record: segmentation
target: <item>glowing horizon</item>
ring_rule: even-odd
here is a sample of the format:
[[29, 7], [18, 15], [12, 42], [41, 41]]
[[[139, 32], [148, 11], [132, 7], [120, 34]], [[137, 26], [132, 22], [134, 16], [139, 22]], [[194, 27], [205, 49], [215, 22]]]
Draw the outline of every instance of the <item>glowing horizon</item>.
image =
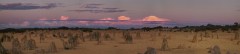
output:
[[223, 25], [232, 24], [235, 22], [240, 22], [240, 9], [239, 5], [240, 0], [192, 0], [194, 1], [186, 0], [130, 0], [132, 1], [126, 0], [89, 0], [85, 0], [83, 1], [77, 0], [24, 0], [0, 0], [0, 28], [9, 28], [14, 27], [12, 28], [35, 27], [53, 27], [58, 26], [81, 27], [103, 27], [112, 26], [124, 28], [135, 27], [142, 27], [147, 26], [151, 27], [156, 26], [177, 26], [198, 25], [212, 24]]
[[[23, 23], [9, 25], [8, 27], [13, 27], [17, 26], [22, 27], [58, 27], [63, 26], [82, 27], [86, 27], [84, 26], [89, 27], [100, 26], [109, 27], [126, 26], [137, 27], [135, 26], [146, 27], [142, 25], [152, 25], [147, 23], [153, 23], [154, 21], [155, 25], [156, 26], [160, 26], [165, 24], [162, 22], [167, 22], [171, 21], [169, 19], [161, 18], [156, 18], [156, 15], [155, 17], [154, 15], [155, 18], [151, 19], [151, 18], [151, 16], [149, 16], [150, 18], [147, 19], [150, 19], [150, 20], [146, 20], [146, 18], [138, 19], [134, 20], [129, 17], [125, 16], [120, 16], [117, 18], [110, 18], [94, 19], [71, 19], [71, 17], [67, 16], [60, 16], [59, 18], [51, 19], [41, 18], [38, 20], [37, 20], [30, 22], [31, 21], [27, 21], [21, 22]], [[164, 19], [165, 20], [160, 20], [160, 19]]]

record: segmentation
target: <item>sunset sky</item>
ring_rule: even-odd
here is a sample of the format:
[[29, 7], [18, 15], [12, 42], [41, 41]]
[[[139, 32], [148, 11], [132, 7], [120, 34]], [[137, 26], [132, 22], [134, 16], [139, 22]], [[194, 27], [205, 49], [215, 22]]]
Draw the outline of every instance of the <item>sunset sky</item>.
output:
[[83, 27], [100, 28], [112, 26], [111, 27], [127, 28], [136, 27], [136, 28], [149, 26], [150, 27], [162, 25], [160, 26], [175, 26], [198, 25], [203, 25], [208, 23], [221, 25], [232, 24], [235, 22], [240, 22], [240, 0], [0, 0], [0, 28], [11, 28], [46, 27], [57, 27], [61, 26], [76, 27]]

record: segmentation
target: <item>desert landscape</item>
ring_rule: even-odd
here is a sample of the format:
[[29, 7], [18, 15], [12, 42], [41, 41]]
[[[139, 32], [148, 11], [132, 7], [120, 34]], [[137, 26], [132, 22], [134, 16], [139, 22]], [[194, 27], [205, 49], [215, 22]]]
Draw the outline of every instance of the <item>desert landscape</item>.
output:
[[240, 0], [0, 0], [0, 54], [240, 54]]
[[[69, 29], [52, 29], [54, 30], [48, 29], [30, 29], [22, 31], [13, 30], [16, 32], [9, 32], [1, 33], [1, 47], [0, 45], [1, 54], [238, 54], [240, 53], [240, 49], [239, 30], [230, 30], [226, 31], [218, 29], [210, 30], [201, 30], [197, 31], [197, 29], [192, 30], [189, 28], [182, 29], [178, 28], [160, 28], [150, 29], [149, 27], [149, 30], [145, 29], [73, 29], [67, 28]], [[7, 30], [5, 31], [10, 31], [11, 29]]]

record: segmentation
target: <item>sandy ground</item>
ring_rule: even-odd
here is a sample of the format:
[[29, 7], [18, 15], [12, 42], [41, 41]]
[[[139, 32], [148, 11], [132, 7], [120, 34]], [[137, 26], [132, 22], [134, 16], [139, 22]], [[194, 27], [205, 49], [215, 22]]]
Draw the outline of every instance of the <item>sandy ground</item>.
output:
[[[47, 49], [51, 42], [55, 42], [56, 43], [57, 51], [59, 52], [53, 53], [48, 53], [51, 54], [144, 54], [144, 53], [147, 49], [147, 47], [152, 47], [156, 49], [157, 49], [157, 54], [209, 54], [207, 48], [212, 47], [217, 44], [220, 48], [222, 54], [226, 54], [227, 50], [228, 51], [232, 53], [240, 54], [240, 45], [237, 45], [237, 41], [239, 41], [240, 40], [235, 40], [231, 41], [231, 40], [234, 36], [234, 33], [218, 32], [217, 33], [219, 36], [218, 40], [215, 33], [212, 33], [215, 35], [214, 38], [203, 38], [203, 40], [195, 43], [192, 43], [191, 41], [196, 33], [188, 32], [158, 32], [154, 31], [146, 32], [141, 31], [141, 38], [140, 39], [136, 38], [136, 33], [135, 33], [132, 31], [130, 31], [132, 36], [133, 36], [133, 42], [132, 44], [128, 44], [124, 43], [125, 41], [122, 37], [122, 32], [120, 31], [113, 31], [116, 32], [116, 36], [113, 36], [112, 32], [102, 30], [99, 32], [104, 33], [106, 33], [110, 34], [111, 38], [113, 38], [114, 39], [109, 41], [103, 40], [102, 42], [99, 46], [97, 43], [97, 41], [88, 41], [90, 40], [86, 38], [86, 42], [79, 40], [79, 45], [73, 49], [69, 50], [64, 50], [63, 48], [63, 44], [60, 40], [60, 39], [52, 37], [50, 34], [52, 33], [50, 32], [43, 33], [48, 37], [43, 41], [45, 42], [41, 43], [39, 37], [35, 35], [31, 35], [34, 40], [35, 38], [36, 43], [38, 48], [34, 50], [23, 50], [24, 54], [32, 54], [38, 49]], [[162, 42], [164, 35], [168, 36], [168, 43], [170, 50], [166, 51], [162, 51], [160, 50], [162, 43]], [[12, 46], [12, 42], [2, 42], [3, 46], [8, 50], [11, 50]], [[24, 33], [17, 33], [13, 35], [14, 37], [19, 39], [20, 40], [24, 35], [29, 34], [26, 32]], [[177, 48], [181, 43], [184, 47], [183, 49], [177, 49]], [[86, 36], [89, 34], [86, 32], [84, 32], [84, 36]], [[200, 40], [199, 34], [198, 32], [198, 38], [196, 39]], [[157, 35], [160, 33], [162, 35]], [[211, 31], [210, 34], [212, 34]]]

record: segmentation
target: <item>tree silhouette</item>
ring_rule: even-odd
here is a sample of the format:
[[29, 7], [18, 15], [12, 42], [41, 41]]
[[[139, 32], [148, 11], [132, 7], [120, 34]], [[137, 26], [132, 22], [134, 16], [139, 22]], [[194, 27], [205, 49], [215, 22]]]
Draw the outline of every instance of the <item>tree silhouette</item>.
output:
[[107, 29], [109, 30], [114, 29], [118, 29], [114, 27], [109, 27]]
[[62, 26], [62, 27], [57, 28], [59, 29], [70, 29], [68, 27]]

